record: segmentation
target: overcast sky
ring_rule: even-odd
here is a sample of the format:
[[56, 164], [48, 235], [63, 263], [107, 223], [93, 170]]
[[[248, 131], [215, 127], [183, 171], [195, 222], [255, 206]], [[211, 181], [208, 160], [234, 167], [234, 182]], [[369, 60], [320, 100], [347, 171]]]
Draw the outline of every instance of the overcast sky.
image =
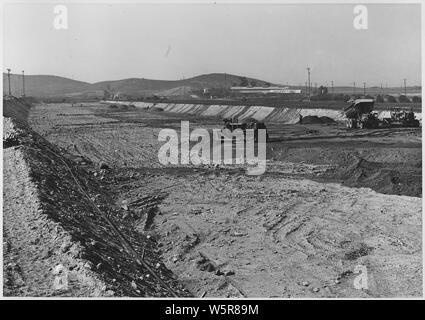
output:
[[307, 77], [306, 65], [311, 67], [312, 83], [329, 84], [332, 79], [335, 85], [352, 85], [353, 80], [360, 84], [366, 82], [368, 86], [378, 85], [401, 86], [403, 77], [408, 79], [408, 85], [419, 85], [421, 81], [421, 41], [420, 8], [418, 4], [388, 5], [368, 5], [368, 30], [356, 30], [353, 26], [353, 5], [222, 5], [169, 5], [129, 4], [125, 5], [89, 4], [68, 5], [68, 30], [57, 30], [53, 28], [53, 4], [9, 4], [4, 7], [4, 39], [4, 67], [11, 67], [13, 72], [20, 73], [22, 69], [28, 74], [53, 74], [89, 82], [136, 77], [158, 79], [182, 79], [205, 73], [222, 72], [248, 76], [283, 84], [304, 84]]

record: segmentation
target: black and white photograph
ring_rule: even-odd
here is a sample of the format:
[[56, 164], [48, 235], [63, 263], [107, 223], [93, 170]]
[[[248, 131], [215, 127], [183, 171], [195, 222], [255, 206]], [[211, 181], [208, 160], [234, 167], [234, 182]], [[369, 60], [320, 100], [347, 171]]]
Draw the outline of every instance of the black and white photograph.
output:
[[[166, 1], [2, 1], [2, 106], [3, 118], [1, 289], [2, 299], [86, 299], [115, 300], [119, 298], [162, 299], [172, 302], [160, 314], [199, 317], [202, 312], [213, 314], [259, 315], [264, 310], [243, 300], [328, 300], [423, 299], [422, 138], [423, 3], [416, 1], [346, 3], [342, 2]], [[228, 305], [204, 310], [194, 307], [181, 308], [171, 301], [222, 300]]]

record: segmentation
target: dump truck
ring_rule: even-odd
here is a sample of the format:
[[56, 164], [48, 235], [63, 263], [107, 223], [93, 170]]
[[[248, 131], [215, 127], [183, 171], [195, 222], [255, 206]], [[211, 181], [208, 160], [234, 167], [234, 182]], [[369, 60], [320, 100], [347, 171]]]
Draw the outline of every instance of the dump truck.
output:
[[[257, 142], [258, 140], [258, 129], [265, 129], [266, 131], [266, 141], [270, 140], [269, 139], [269, 135], [267, 131], [267, 128], [264, 122], [259, 121], [253, 118], [249, 118], [243, 121], [238, 121], [238, 119], [233, 117], [234, 118], [227, 118], [223, 119], [224, 125], [223, 129], [227, 129], [231, 132], [232, 132], [237, 129], [241, 129], [243, 132], [245, 137], [246, 135], [246, 130], [249, 129], [254, 129], [254, 141]], [[226, 137], [222, 135], [222, 140], [226, 139]]]
[[382, 121], [378, 119], [377, 113], [372, 112], [374, 105], [374, 99], [357, 99], [352, 101], [351, 101], [350, 105], [344, 109], [345, 115], [347, 119], [346, 123], [348, 128], [377, 128], [382, 126]]

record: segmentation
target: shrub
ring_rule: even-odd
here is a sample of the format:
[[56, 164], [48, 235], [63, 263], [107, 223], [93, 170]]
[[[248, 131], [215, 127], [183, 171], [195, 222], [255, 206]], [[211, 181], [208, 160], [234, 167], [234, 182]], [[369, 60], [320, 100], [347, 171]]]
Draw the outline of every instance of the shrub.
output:
[[409, 103], [410, 101], [408, 97], [404, 95], [400, 95], [398, 101], [401, 103]]
[[383, 103], [384, 101], [384, 97], [381, 95], [377, 95], [376, 100], [374, 100], [378, 103]]
[[387, 102], [392, 103], [396, 103], [397, 101], [395, 97], [391, 95], [388, 95], [384, 98], [386, 98]]
[[415, 103], [421, 103], [421, 97], [419, 96], [413, 96], [412, 98], [412, 102]]

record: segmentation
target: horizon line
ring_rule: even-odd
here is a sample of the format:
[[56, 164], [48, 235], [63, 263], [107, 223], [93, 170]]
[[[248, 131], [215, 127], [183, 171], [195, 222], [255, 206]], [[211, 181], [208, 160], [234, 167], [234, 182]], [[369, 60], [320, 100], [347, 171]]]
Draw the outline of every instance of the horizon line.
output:
[[[248, 76], [232, 74], [233, 73], [217, 72], [212, 72], [210, 73], [199, 74], [188, 78], [184, 78], [175, 80], [165, 79], [158, 79], [138, 77], [133, 77], [125, 78], [110, 80], [102, 80], [94, 82], [89, 82], [82, 80], [75, 79], [71, 77], [53, 74], [25, 74], [25, 76], [49, 76], [58, 77], [70, 80], [86, 83], [91, 85], [103, 82], [111, 82], [128, 80], [132, 79], [154, 81], [168, 81], [172, 82], [185, 81], [198, 77], [208, 75], [217, 74], [228, 75], [238, 77], [244, 77], [257, 80], [268, 83], [277, 85], [295, 87], [305, 87], [305, 85], [287, 84], [290, 82], [282, 83], [276, 83]], [[335, 82], [333, 88], [343, 87], [347, 87], [354, 88], [354, 85], [335, 85]], [[382, 89], [393, 88], [403, 88], [403, 85], [397, 86], [383, 86]], [[422, 87], [422, 84], [414, 84], [406, 86], [406, 88], [417, 87]], [[372, 88], [376, 87], [380, 88], [380, 85], [373, 85], [365, 88]], [[23, 75], [19, 73], [10, 73], [10, 75], [19, 76]], [[333, 86], [331, 86], [321, 83], [321, 85], [329, 88]], [[362, 89], [364, 86], [360, 85], [355, 87], [357, 88]], [[3, 71], [3, 75], [7, 75], [8, 73]], [[312, 82], [311, 88], [315, 87]], [[359, 84], [363, 84], [363, 82], [359, 82]], [[313, 82], [319, 84], [319, 83], [315, 81]]]

